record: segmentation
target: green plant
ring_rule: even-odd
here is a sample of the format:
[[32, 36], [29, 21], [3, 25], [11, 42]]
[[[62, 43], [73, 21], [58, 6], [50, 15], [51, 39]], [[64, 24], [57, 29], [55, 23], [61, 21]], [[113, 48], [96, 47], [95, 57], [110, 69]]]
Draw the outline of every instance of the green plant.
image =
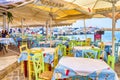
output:
[[11, 24], [13, 20], [13, 16], [11, 12], [7, 12], [7, 16], [8, 22], [9, 24], [11, 21]]
[[3, 12], [3, 15], [6, 15], [8, 20], [8, 24], [9, 23], [11, 22], [11, 24], [13, 20], [13, 16], [11, 12]]

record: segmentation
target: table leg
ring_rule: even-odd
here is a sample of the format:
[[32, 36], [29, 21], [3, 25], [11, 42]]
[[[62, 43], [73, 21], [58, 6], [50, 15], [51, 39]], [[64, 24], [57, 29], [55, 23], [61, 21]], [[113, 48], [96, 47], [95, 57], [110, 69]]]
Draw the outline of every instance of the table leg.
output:
[[24, 61], [24, 74], [26, 78], [28, 76], [27, 69], [27, 61]]

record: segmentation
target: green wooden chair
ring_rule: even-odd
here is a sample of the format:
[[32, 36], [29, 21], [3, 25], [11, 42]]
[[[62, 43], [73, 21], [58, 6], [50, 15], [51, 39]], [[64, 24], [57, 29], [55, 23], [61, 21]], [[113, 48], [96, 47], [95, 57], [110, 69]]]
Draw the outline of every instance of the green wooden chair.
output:
[[115, 56], [108, 55], [108, 61], [107, 62], [109, 66], [113, 69], [114, 69], [115, 63]]
[[92, 50], [97, 52], [98, 54], [97, 55], [97, 59], [100, 59], [101, 51], [101, 49], [93, 48], [92, 48]]
[[35, 76], [35, 80], [51, 80], [53, 72], [51, 71], [44, 71], [44, 58], [42, 53], [38, 53], [34, 54], [34, 56], [32, 58], [34, 68]]
[[82, 53], [82, 57], [86, 58], [90, 58], [97, 59], [97, 52], [93, 50], [83, 50]]

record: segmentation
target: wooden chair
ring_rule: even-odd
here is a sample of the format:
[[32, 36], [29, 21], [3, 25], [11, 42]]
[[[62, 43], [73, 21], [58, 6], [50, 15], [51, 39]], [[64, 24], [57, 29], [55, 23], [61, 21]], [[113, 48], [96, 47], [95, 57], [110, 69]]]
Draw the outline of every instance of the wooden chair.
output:
[[58, 51], [59, 47], [57, 47], [55, 48], [54, 59], [54, 69], [55, 67], [58, 63]]
[[96, 48], [92, 48], [92, 50], [97, 52], [97, 59], [100, 59], [101, 57], [101, 49]]
[[63, 48], [66, 49], [66, 52], [63, 52], [67, 55], [64, 56], [73, 56], [72, 51], [73, 47], [72, 47], [68, 45]]
[[35, 54], [32, 58], [35, 74], [35, 80], [51, 80], [53, 72], [49, 71], [44, 71], [44, 58], [42, 53], [39, 53]]
[[[30, 51], [27, 46], [27, 44], [23, 45], [21, 45], [19, 49], [20, 49], [20, 53], [24, 53], [23, 52], [28, 54], [28, 63], [27, 64], [29, 72], [28, 74], [29, 76], [28, 75], [29, 79], [30, 80], [31, 80], [31, 75], [34, 71], [30, 68], [32, 68], [31, 65], [32, 65], [31, 60]], [[22, 60], [21, 65], [21, 71], [23, 74], [24, 70], [24, 64]]]
[[82, 53], [82, 57], [86, 58], [90, 58], [97, 59], [97, 52], [92, 50], [83, 50]]
[[90, 46], [91, 42], [91, 38], [87, 38], [86, 41], [86, 46]]
[[115, 56], [108, 55], [108, 61], [107, 62], [109, 66], [113, 69], [114, 69], [115, 63]]
[[104, 42], [101, 42], [100, 47], [103, 51], [105, 48], [105, 46]]

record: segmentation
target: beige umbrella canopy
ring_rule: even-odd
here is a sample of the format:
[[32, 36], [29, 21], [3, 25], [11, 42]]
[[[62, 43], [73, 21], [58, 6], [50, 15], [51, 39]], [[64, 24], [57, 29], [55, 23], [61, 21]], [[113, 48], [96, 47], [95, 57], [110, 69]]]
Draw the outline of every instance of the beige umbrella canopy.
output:
[[[45, 0], [40, 0], [39, 2], [39, 0], [34, 3], [30, 4], [27, 4], [32, 2], [36, 0], [18, 0], [17, 2], [12, 2], [8, 4], [3, 4], [4, 8], [6, 10], [1, 10], [3, 11], [10, 11], [13, 15], [13, 20], [11, 24], [10, 22], [10, 26], [20, 26], [21, 24], [21, 19], [25, 19], [24, 20], [25, 25], [31, 26], [38, 25], [45, 25], [46, 23], [50, 18], [52, 15], [52, 20], [53, 20], [52, 22], [53, 26], [54, 26], [58, 24], [59, 25], [66, 25], [68, 24], [69, 25], [73, 23], [71, 21], [69, 22], [68, 20], [74, 20], [73, 22], [77, 19], [75, 19], [74, 15], [79, 15], [84, 14], [79, 11], [81, 10], [79, 6], [69, 3], [59, 0], [60, 1], [52, 0], [53, 1]], [[69, 18], [69, 16], [73, 16], [74, 18]], [[1, 17], [1, 21], [3, 20]], [[18, 2], [19, 2], [19, 6], [18, 3]], [[52, 7], [52, 12], [51, 10]], [[78, 19], [77, 16], [76, 18]], [[20, 2], [18, 1], [20, 1], [22, 2]], [[64, 20], [64, 24], [63, 22]], [[26, 4], [28, 5], [25, 5]], [[67, 19], [66, 18], [67, 16]], [[64, 19], [61, 19], [62, 18]]]
[[120, 8], [120, 0], [92, 0], [88, 1], [84, 0], [73, 0], [75, 1], [71, 0], [65, 0], [63, 1], [69, 2], [73, 4], [77, 4], [76, 5], [84, 7], [84, 9], [86, 12], [86, 14], [91, 14], [90, 12], [92, 12], [92, 14], [96, 14], [100, 14], [104, 15], [108, 17], [111, 17], [110, 13], [111, 14], [112, 12], [112, 55], [114, 55], [114, 46], [115, 48], [114, 41], [115, 43], [114, 39], [115, 35], [114, 36], [115, 27], [115, 23], [117, 19], [117, 16], [119, 15], [116, 15], [117, 13], [114, 12], [119, 12]]
[[[83, 18], [83, 16], [87, 16], [88, 15], [83, 15], [84, 11], [82, 11], [81, 7], [78, 6], [70, 3], [59, 0], [60, 1], [54, 0], [39, 0], [41, 1], [37, 0], [17, 0], [22, 2], [19, 2], [19, 5], [18, 4], [18, 2], [14, 2], [7, 4], [3, 4], [4, 8], [6, 10], [1, 10], [4, 11], [10, 11], [13, 15], [13, 22], [9, 24], [11, 25], [9, 26], [20, 26], [21, 24], [21, 19], [25, 19], [25, 22], [24, 23], [29, 26], [32, 25], [45, 25], [46, 21], [50, 19], [51, 15], [53, 22], [52, 20], [53, 25], [61, 24], [62, 26], [63, 22], [62, 24], [59, 22], [63, 21], [67, 22], [63, 24], [73, 24], [67, 21], [70, 20], [74, 20], [74, 21], [78, 19]], [[34, 2], [32, 1], [36, 1], [35, 3], [29, 4], [28, 3]], [[1, 21], [3, 20], [1, 17]], [[27, 4], [29, 5], [24, 5]], [[52, 11], [51, 9], [52, 7]]]
[[[24, 26], [33, 26], [38, 25], [36, 26], [41, 25], [39, 26], [43, 25], [41, 26], [45, 25], [47, 20], [49, 20], [50, 16], [48, 11], [44, 11], [35, 7], [36, 6], [32, 4], [28, 4], [30, 5], [26, 5], [21, 7], [14, 8], [7, 11], [10, 11], [13, 15], [13, 20], [11, 24], [10, 22], [10, 26], [15, 26], [13, 27], [18, 26], [22, 25], [21, 24], [21, 19], [24, 19]], [[63, 21], [56, 21], [56, 19], [53, 21], [53, 26], [60, 25], [58, 26], [63, 25], [67, 25], [68, 24], [69, 25], [73, 23], [74, 21], [72, 23], [72, 20], [70, 21], [71, 20], [67, 21], [69, 20], [65, 21], [61, 20]], [[59, 17], [59, 15], [55, 14], [53, 14], [53, 18], [54, 16], [55, 18]], [[0, 20], [2, 21], [3, 20], [1, 16]], [[43, 6], [42, 8], [44, 8]]]

